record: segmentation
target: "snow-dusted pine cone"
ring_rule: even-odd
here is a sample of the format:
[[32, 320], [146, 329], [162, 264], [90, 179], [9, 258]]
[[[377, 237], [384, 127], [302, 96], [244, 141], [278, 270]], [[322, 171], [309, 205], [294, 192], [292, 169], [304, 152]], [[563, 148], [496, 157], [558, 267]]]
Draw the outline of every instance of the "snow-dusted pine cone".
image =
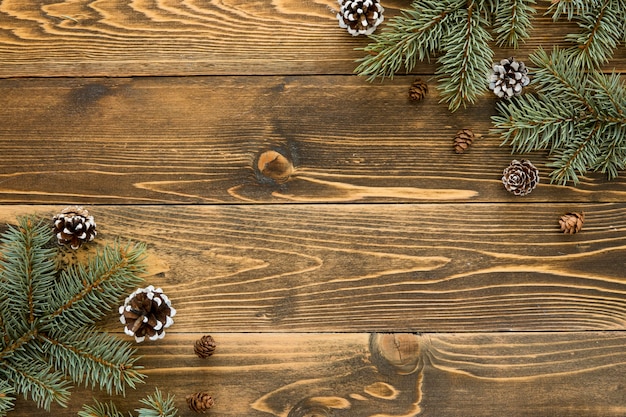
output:
[[530, 161], [522, 159], [523, 160], [513, 160], [509, 166], [503, 170], [502, 182], [507, 190], [517, 196], [523, 196], [529, 194], [537, 185], [539, 181], [539, 174], [538, 170]]
[[204, 392], [198, 392], [193, 394], [186, 396], [186, 401], [190, 410], [199, 413], [203, 413], [214, 405], [214, 401], [212, 397], [208, 393]]
[[531, 82], [528, 76], [528, 71], [523, 62], [517, 61], [512, 57], [510, 58], [501, 60], [499, 64], [493, 64], [493, 73], [490, 77], [489, 82], [489, 89], [493, 90], [494, 94], [501, 98], [509, 98], [515, 95], [521, 95], [523, 88]]
[[80, 206], [69, 206], [64, 209], [58, 214], [53, 217], [53, 227], [57, 240], [60, 245], [67, 245], [74, 249], [78, 249], [83, 243], [92, 241], [96, 235], [96, 224], [92, 215], [91, 217], [88, 211]]
[[119, 309], [121, 323], [125, 325], [124, 330], [127, 335], [134, 336], [137, 342], [143, 342], [146, 336], [152, 341], [165, 337], [165, 329], [171, 326], [174, 322], [172, 318], [176, 314], [176, 310], [171, 306], [171, 302], [161, 289], [151, 285], [145, 288], [140, 288], [127, 297], [124, 304]]
[[559, 220], [560, 227], [561, 231], [565, 234], [573, 234], [578, 233], [582, 229], [584, 222], [585, 217], [584, 212], [579, 213], [577, 212], [570, 212], [562, 216]]
[[348, 32], [354, 36], [371, 34], [384, 19], [383, 15], [384, 9], [380, 4], [379, 0], [337, 0], [340, 6], [340, 10], [337, 15], [340, 27], [347, 29]]

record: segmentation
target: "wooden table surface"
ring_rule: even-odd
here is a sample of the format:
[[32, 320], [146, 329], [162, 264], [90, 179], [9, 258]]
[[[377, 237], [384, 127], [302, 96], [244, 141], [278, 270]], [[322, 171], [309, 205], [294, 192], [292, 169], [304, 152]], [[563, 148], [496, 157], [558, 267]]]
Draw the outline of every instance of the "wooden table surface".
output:
[[[1, 0], [0, 15], [0, 222], [14, 222], [17, 215], [30, 213], [51, 216], [69, 204], [84, 204], [97, 219], [100, 245], [120, 236], [148, 243], [149, 283], [163, 288], [178, 311], [174, 325], [162, 341], [137, 345], [148, 377], [141, 387], [113, 400], [127, 412], [156, 387], [175, 395], [181, 416], [191, 416], [183, 397], [197, 391], [208, 391], [216, 400], [210, 416], [534, 416], [625, 416], [626, 405], [626, 174], [609, 183], [601, 174], [586, 175], [578, 186], [550, 185], [546, 154], [516, 155], [489, 131], [496, 100], [487, 94], [471, 107], [451, 114], [440, 100], [433, 81], [425, 101], [410, 103], [407, 88], [416, 76], [429, 80], [436, 64], [420, 63], [411, 74], [372, 84], [352, 73], [367, 38], [354, 38], [336, 24], [334, 0], [57, 0]], [[519, 51], [495, 48], [498, 60], [513, 54], [523, 61], [537, 46], [565, 45], [564, 34], [577, 30], [574, 24], [543, 17], [548, 1], [539, 1], [533, 36]], [[530, 158], [540, 170], [540, 185], [526, 198], [507, 194], [499, 177], [514, 157]], [[21, 398], [9, 416], [73, 416], [90, 398], [109, 399], [104, 393], [76, 387], [69, 407], [43, 412]], [[291, 179], [281, 185], [269, 180], [258, 171], [259, 154], [270, 149], [286, 155], [295, 165]], [[559, 232], [558, 218], [567, 211], [584, 211], [586, 219], [582, 233], [567, 236]], [[482, 135], [466, 154], [453, 153], [452, 138], [463, 127]], [[205, 361], [193, 355], [193, 341], [210, 333], [219, 344], [215, 355]], [[409, 6], [410, 1], [384, 1], [387, 20]], [[626, 49], [622, 47], [606, 70], [626, 71]], [[125, 337], [114, 313], [102, 327]]]

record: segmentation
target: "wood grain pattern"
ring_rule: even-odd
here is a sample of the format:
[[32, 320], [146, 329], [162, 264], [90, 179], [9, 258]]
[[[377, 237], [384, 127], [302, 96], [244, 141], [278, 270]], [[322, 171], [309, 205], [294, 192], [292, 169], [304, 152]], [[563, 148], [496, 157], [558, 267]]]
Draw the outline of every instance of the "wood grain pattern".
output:
[[[363, 37], [354, 38], [338, 26], [335, 16], [337, 4], [335, 0], [213, 1], [191, 0], [177, 1], [112, 0], [104, 1], [66, 0], [43, 2], [32, 0], [3, 0], [0, 11], [0, 77], [47, 76], [96, 76], [270, 74], [351, 74], [355, 68], [354, 60], [363, 56], [354, 48], [365, 46], [369, 40]], [[539, 46], [565, 45], [564, 34], [578, 31], [576, 25], [565, 21], [555, 23], [544, 13], [549, 2], [540, 1], [532, 38], [519, 50], [497, 49], [498, 58], [514, 55], [524, 57]], [[410, 6], [409, 0], [389, 0], [384, 3], [388, 20]], [[610, 66], [622, 71], [626, 68], [626, 49], [621, 47]], [[419, 64], [415, 72], [431, 74], [435, 71], [433, 64]]]
[[[181, 417], [195, 415], [185, 407], [184, 397], [192, 392], [208, 391], [216, 400], [208, 416], [274, 416], [278, 417], [329, 416], [379, 417], [404, 416], [492, 416], [504, 413], [513, 417], [530, 415], [538, 417], [559, 416], [617, 417], [626, 414], [626, 389], [623, 376], [626, 369], [625, 335], [620, 333], [586, 333], [456, 334], [419, 335], [411, 334], [213, 334], [218, 344], [215, 355], [205, 360], [194, 357], [192, 345], [202, 334], [169, 334], [160, 342], [138, 345], [147, 376], [146, 384], [124, 398], [113, 398], [121, 408], [128, 411], [138, 407], [138, 399], [152, 392], [156, 386], [175, 395]], [[92, 393], [83, 389], [76, 389], [69, 409], [54, 408], [50, 413], [42, 412], [21, 399], [11, 417], [39, 416], [72, 417], [83, 403], [91, 401]], [[106, 396], [94, 392], [97, 398], [108, 400]]]
[[[608, 183], [601, 173], [589, 175], [577, 187], [550, 185], [545, 154], [511, 155], [510, 147], [501, 145], [501, 139], [489, 133], [495, 100], [488, 96], [471, 108], [451, 115], [433, 90], [422, 103], [409, 103], [407, 93], [412, 77], [400, 77], [384, 84], [368, 84], [358, 77], [271, 77], [213, 77], [129, 79], [30, 79], [0, 80], [0, 153], [4, 156], [0, 169], [0, 201], [6, 203], [30, 202], [129, 203], [395, 202], [536, 202], [540, 201], [605, 202], [626, 202], [626, 175]], [[502, 171], [514, 157], [529, 157], [541, 171], [540, 186], [528, 196], [519, 199], [506, 192], [500, 180]], [[291, 157], [296, 170], [285, 184], [266, 183], [254, 169], [256, 156], [266, 149], [277, 149]], [[453, 152], [452, 141], [459, 128], [470, 128], [482, 137], [462, 156]]]
[[[176, 305], [178, 331], [195, 331], [198, 326], [216, 331], [254, 332], [301, 331], [406, 331], [413, 332], [626, 330], [626, 204], [587, 204], [575, 206], [587, 214], [583, 231], [576, 235], [563, 235], [558, 229], [558, 219], [571, 205], [543, 204], [420, 204], [408, 205], [125, 206], [95, 206], [90, 209], [98, 224], [100, 245], [115, 236], [147, 242], [151, 250], [149, 282], [163, 288]], [[1, 221], [13, 221], [16, 214], [36, 211], [49, 218], [63, 206], [0, 206]], [[120, 326], [114, 317], [110, 329]]]

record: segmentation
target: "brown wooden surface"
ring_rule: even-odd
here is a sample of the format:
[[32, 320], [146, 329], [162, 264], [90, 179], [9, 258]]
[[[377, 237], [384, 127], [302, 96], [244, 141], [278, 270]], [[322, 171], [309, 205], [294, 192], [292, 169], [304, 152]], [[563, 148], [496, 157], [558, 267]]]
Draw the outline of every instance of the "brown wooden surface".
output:
[[[514, 155], [490, 130], [495, 101], [487, 94], [476, 105], [452, 114], [441, 104], [433, 81], [425, 101], [410, 104], [406, 92], [415, 75], [401, 75], [379, 84], [351, 75], [367, 39], [352, 37], [336, 25], [334, 0], [211, 1], [199, 0], [1, 0], [0, 15], [0, 223], [13, 223], [18, 215], [33, 213], [49, 218], [68, 204], [85, 204], [97, 219], [99, 236], [91, 251], [119, 236], [148, 243], [148, 283], [163, 287], [179, 312], [164, 341], [138, 345], [147, 379], [145, 385], [114, 399], [126, 412], [141, 407], [137, 400], [158, 388], [175, 395], [182, 416], [192, 416], [183, 397], [205, 389], [215, 397], [216, 405], [207, 416], [339, 416], [452, 416], [619, 417], [626, 415], [626, 174], [609, 183], [602, 174], [588, 174], [577, 187], [550, 185], [546, 154]], [[533, 36], [520, 50], [496, 49], [496, 59], [513, 55], [524, 60], [537, 46], [565, 45], [564, 34], [576, 31], [576, 25], [543, 16], [549, 1], [539, 1]], [[541, 184], [527, 197], [514, 197], [504, 190], [499, 177], [512, 158], [528, 157], [540, 168]], [[73, 416], [90, 398], [110, 399], [100, 392], [77, 387], [69, 407], [44, 413], [22, 398], [8, 417]], [[262, 151], [279, 151], [294, 163], [290, 179], [273, 182], [259, 172], [272, 158], [259, 158]], [[558, 232], [558, 217], [569, 211], [585, 211], [583, 232], [573, 236]], [[218, 342], [217, 354], [205, 361], [193, 356], [192, 343], [203, 334], [212, 334]], [[455, 132], [468, 127], [481, 136], [467, 153], [457, 156], [451, 147]], [[626, 49], [622, 46], [605, 70], [626, 71]], [[410, 1], [383, 1], [387, 20], [409, 5]], [[436, 69], [435, 63], [420, 63], [413, 72], [428, 81]], [[126, 338], [114, 313], [100, 326]]]

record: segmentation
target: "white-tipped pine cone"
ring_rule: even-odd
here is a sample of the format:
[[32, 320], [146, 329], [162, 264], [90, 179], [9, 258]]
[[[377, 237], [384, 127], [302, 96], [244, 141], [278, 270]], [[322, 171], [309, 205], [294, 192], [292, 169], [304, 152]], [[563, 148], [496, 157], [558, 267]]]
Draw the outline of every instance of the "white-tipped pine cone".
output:
[[493, 91], [495, 95], [501, 98], [509, 98], [515, 95], [521, 95], [523, 88], [531, 82], [528, 76], [528, 71], [523, 62], [517, 61], [512, 57], [510, 58], [501, 60], [499, 64], [493, 64], [493, 73], [490, 77], [489, 82], [489, 89]]
[[96, 229], [96, 224], [92, 215], [91, 217], [88, 211], [82, 207], [78, 206], [69, 206], [64, 209], [58, 214], [53, 217], [53, 228], [59, 245], [68, 245], [74, 250], [79, 248], [83, 243], [92, 241], [97, 234]]
[[124, 304], [119, 309], [121, 323], [125, 325], [124, 332], [130, 336], [134, 336], [137, 342], [143, 342], [147, 336], [151, 342], [165, 337], [165, 329], [171, 326], [174, 322], [172, 318], [176, 314], [176, 310], [171, 306], [171, 302], [161, 289], [151, 285], [145, 288], [140, 288], [127, 297]]
[[383, 15], [384, 9], [380, 4], [379, 0], [337, 0], [340, 6], [340, 10], [337, 15], [340, 27], [347, 29], [348, 32], [354, 36], [371, 34], [384, 19]]
[[528, 194], [536, 187], [539, 182], [539, 171], [530, 161], [523, 159], [521, 160], [513, 160], [509, 166], [503, 170], [502, 182], [507, 190], [517, 196], [523, 196]]

